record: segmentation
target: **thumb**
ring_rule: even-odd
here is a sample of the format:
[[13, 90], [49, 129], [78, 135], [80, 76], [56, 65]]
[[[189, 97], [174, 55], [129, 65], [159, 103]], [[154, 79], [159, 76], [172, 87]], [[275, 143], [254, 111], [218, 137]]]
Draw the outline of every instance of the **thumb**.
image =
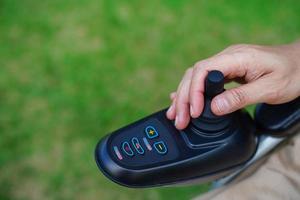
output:
[[246, 84], [238, 87], [227, 90], [217, 96], [213, 99], [211, 104], [211, 108], [214, 114], [218, 115], [222, 115], [230, 113], [242, 108], [248, 105], [256, 103], [261, 102], [266, 98], [267, 98], [268, 94], [267, 94], [269, 89], [263, 80], [257, 80], [257, 81], [249, 83]]

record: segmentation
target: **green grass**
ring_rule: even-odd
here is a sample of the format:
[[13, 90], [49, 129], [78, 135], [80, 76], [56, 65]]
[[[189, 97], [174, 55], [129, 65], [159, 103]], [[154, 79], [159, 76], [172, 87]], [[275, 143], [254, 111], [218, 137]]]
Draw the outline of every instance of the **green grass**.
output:
[[93, 156], [94, 147], [99, 139], [106, 134], [124, 125], [162, 108], [169, 104], [168, 93], [175, 89], [185, 69], [197, 61], [216, 53], [232, 43], [280, 44], [293, 41], [300, 36], [300, 4], [298, 0], [276, 1], [184, 1], [167, 0], [137, 1], [57, 0], [40, 1], [28, 0], [0, 0], [0, 161], [0, 199], [99, 199], [103, 200], [128, 199], [132, 200], [145, 199], [157, 200], [162, 199], [188, 199], [207, 190], [209, 185], [198, 185], [189, 187], [160, 188], [135, 190], [121, 187], [107, 180], [97, 169]]

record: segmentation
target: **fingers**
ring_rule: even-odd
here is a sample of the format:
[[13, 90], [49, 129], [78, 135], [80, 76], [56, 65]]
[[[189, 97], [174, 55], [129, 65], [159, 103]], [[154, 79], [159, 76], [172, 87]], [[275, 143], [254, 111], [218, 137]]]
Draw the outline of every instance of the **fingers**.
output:
[[204, 103], [204, 81], [209, 71], [213, 70], [217, 70], [221, 71], [224, 75], [235, 76], [244, 76], [245, 72], [241, 70], [237, 62], [238, 61], [231, 56], [233, 55], [227, 55], [221, 54], [200, 62], [196, 64], [194, 68], [189, 68], [186, 72], [178, 88], [177, 93], [171, 93], [170, 96], [172, 103], [170, 107], [167, 112], [168, 119], [173, 120], [175, 119], [175, 126], [179, 129], [184, 129], [188, 124], [191, 116], [194, 118], [199, 117], [203, 109]]
[[171, 94], [170, 92], [170, 99], [173, 101], [176, 97], [176, 92], [172, 92]]
[[226, 54], [221, 54], [208, 59], [197, 63], [194, 67], [191, 83], [189, 91], [189, 95], [191, 115], [194, 118], [199, 117], [203, 109], [204, 103], [204, 81], [209, 71], [214, 70], [218, 70], [222, 72], [224, 76], [235, 77], [240, 77], [244, 76], [246, 71], [244, 67], [240, 65], [240, 60], [236, 58], [233, 54], [228, 55]]
[[176, 92], [173, 92], [170, 94], [170, 98], [172, 102], [170, 107], [169, 108], [166, 114], [166, 115], [169, 120], [174, 120], [176, 116], [175, 103], [176, 105], [176, 96], [177, 96]]
[[192, 75], [193, 69], [191, 68], [189, 68], [186, 72], [177, 91], [176, 100], [176, 112], [175, 125], [177, 129], [184, 129], [188, 124], [190, 119], [189, 100], [189, 91]]
[[[222, 115], [230, 113], [242, 108], [248, 105], [259, 102], [264, 102], [271, 95], [270, 91], [272, 90], [268, 89], [271, 85], [268, 85], [268, 81], [267, 81], [263, 79], [259, 79], [254, 82], [249, 83], [235, 88], [224, 91], [223, 93], [217, 96], [213, 99], [211, 104], [211, 108], [214, 114], [218, 115]], [[262, 88], [266, 88], [263, 91]]]
[[[243, 54], [238, 52], [232, 53], [228, 53], [224, 52], [210, 58], [197, 63], [193, 68], [188, 69], [183, 78], [180, 84], [176, 93], [172, 93], [170, 96], [172, 103], [170, 107], [167, 112], [167, 117], [171, 120], [175, 120], [175, 126], [179, 129], [184, 129], [188, 124], [191, 117], [195, 118], [199, 117], [202, 112], [204, 105], [204, 82], [207, 75], [211, 70], [220, 70], [228, 79], [239, 77], [244, 77], [247, 73], [246, 74], [247, 67], [242, 63], [246, 63], [247, 57], [243, 58]], [[243, 99], [232, 99], [237, 95], [232, 95], [228, 93], [225, 93], [226, 96], [219, 98], [224, 100], [226, 98], [227, 101], [214, 101], [214, 113], [219, 114], [230, 112], [237, 107], [239, 107], [248, 102]], [[230, 92], [241, 94], [240, 89], [237, 89], [237, 91], [234, 90]]]

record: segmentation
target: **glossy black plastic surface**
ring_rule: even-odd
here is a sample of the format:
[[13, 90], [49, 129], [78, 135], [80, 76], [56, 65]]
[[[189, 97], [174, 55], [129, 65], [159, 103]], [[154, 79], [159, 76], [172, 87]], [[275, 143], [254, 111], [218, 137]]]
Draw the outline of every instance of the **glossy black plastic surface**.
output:
[[205, 104], [203, 114], [198, 118], [192, 120], [188, 127], [184, 130], [180, 131], [175, 128], [174, 123], [166, 118], [166, 109], [153, 114], [114, 132], [103, 139], [98, 144], [95, 153], [96, 161], [101, 171], [109, 178], [115, 182], [128, 187], [147, 187], [163, 185], [179, 184], [194, 179], [205, 181], [210, 181], [221, 177], [228, 174], [237, 167], [249, 160], [256, 150], [257, 142], [255, 134], [255, 127], [252, 119], [247, 113], [240, 111], [224, 116], [215, 116], [211, 111], [210, 106], [212, 98], [216, 95], [224, 91], [224, 78], [222, 73], [217, 71], [211, 71], [205, 81]]
[[288, 136], [294, 134], [297, 129], [299, 128], [300, 124], [300, 96], [298, 98], [290, 102], [283, 104], [276, 105], [262, 104], [257, 105], [255, 113], [255, 121], [259, 129], [262, 129], [264, 133], [274, 136], [283, 137]]
[[[256, 146], [256, 139], [254, 135], [254, 128], [253, 123], [248, 114], [241, 112], [236, 113], [234, 117], [234, 121], [227, 132], [222, 133], [218, 136], [210, 137], [196, 135], [197, 140], [196, 145], [192, 145], [188, 137], [189, 133], [185, 131], [180, 133], [174, 126], [172, 122], [165, 118], [165, 109], [152, 115], [134, 123], [115, 132], [111, 135], [101, 140], [97, 146], [95, 154], [98, 166], [105, 175], [112, 180], [122, 185], [133, 187], [146, 187], [178, 183], [192, 179], [204, 177], [206, 181], [210, 175], [217, 179], [219, 174], [223, 176], [225, 172], [242, 164], [248, 160], [254, 153]], [[153, 146], [154, 143], [161, 140], [165, 142], [169, 152], [161, 156], [153, 148], [152, 151], [146, 150], [143, 155], [136, 154], [131, 162], [129, 162], [132, 158], [123, 153], [123, 160], [118, 159], [113, 150], [113, 146], [120, 146], [122, 142], [118, 138], [123, 138], [127, 141], [128, 134], [129, 132], [140, 140], [147, 135], [142, 131], [142, 129], [150, 125], [153, 120], [160, 122], [163, 129], [160, 128], [160, 136], [153, 141], [149, 139], [149, 143]], [[143, 148], [146, 149], [146, 145], [142, 144]]]

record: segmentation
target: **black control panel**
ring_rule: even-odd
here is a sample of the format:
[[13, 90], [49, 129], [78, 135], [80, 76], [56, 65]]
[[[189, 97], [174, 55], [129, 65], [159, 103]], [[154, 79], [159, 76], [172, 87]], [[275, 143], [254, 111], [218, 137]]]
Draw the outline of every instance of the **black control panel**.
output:
[[284, 137], [291, 136], [299, 132], [300, 125], [299, 120], [300, 122], [300, 96], [294, 100], [283, 104], [277, 105], [264, 104], [260, 104], [256, 107], [255, 114], [255, 121], [259, 129], [263, 131], [266, 134], [276, 137]]
[[157, 112], [116, 131], [101, 140], [96, 147], [95, 156], [98, 167], [108, 178], [119, 184], [130, 187], [147, 187], [180, 183], [193, 179], [206, 179], [219, 178], [227, 174], [250, 159], [256, 150], [257, 140], [254, 122], [248, 114], [240, 110], [225, 116], [215, 116], [211, 111], [210, 106], [212, 98], [224, 91], [224, 77], [222, 73], [218, 71], [211, 71], [208, 75], [205, 82], [205, 101], [204, 110], [200, 117], [192, 120], [186, 129], [180, 131], [175, 128], [174, 123], [166, 118], [166, 109]]

